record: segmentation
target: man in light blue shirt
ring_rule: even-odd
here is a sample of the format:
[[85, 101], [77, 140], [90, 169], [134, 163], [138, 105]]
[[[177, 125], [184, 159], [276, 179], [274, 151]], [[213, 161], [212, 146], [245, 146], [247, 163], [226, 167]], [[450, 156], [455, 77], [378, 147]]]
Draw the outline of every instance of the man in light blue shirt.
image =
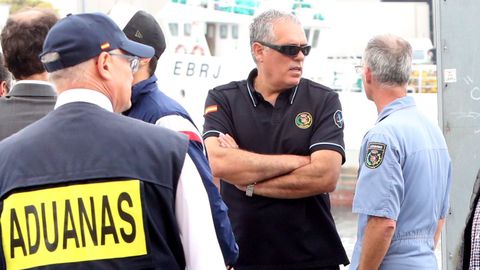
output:
[[390, 35], [381, 35], [370, 40], [364, 53], [363, 79], [367, 98], [375, 103], [379, 116], [376, 124], [364, 137], [360, 151], [360, 162], [358, 178], [352, 211], [359, 214], [357, 238], [350, 269], [386, 269], [390, 270], [431, 269], [438, 269], [434, 250], [442, 228], [447, 211], [451, 176], [451, 162], [443, 135], [437, 126], [419, 112], [412, 97], [406, 96], [406, 88], [411, 70], [411, 45], [400, 37]]

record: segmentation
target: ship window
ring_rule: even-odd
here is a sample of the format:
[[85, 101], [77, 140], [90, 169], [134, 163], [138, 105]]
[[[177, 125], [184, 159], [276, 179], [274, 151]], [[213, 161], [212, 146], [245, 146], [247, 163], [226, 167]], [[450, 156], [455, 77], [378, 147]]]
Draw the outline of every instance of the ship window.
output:
[[228, 35], [228, 26], [225, 24], [221, 24], [220, 27], [220, 38], [222, 39], [226, 39]]
[[310, 29], [306, 28], [304, 30], [306, 38], [307, 36], [307, 41], [310, 41]]
[[312, 47], [316, 48], [318, 46], [318, 42], [320, 31], [321, 30], [314, 30], [312, 39], [311, 43]]
[[233, 26], [232, 24], [232, 38], [234, 39], [238, 39], [238, 25], [234, 24]]
[[192, 26], [190, 23], [185, 23], [184, 26], [184, 36], [191, 36]]
[[172, 36], [178, 36], [178, 24], [176, 23], [169, 23], [169, 29]]
[[206, 34], [207, 38], [213, 39], [214, 37], [215, 39], [215, 25], [211, 24], [207, 24]]

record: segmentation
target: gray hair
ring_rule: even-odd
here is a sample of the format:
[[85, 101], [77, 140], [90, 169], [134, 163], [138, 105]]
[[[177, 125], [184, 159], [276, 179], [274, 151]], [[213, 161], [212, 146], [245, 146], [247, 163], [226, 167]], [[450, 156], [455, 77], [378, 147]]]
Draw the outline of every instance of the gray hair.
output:
[[82, 81], [86, 80], [88, 71], [88, 65], [92, 65], [93, 61], [88, 60], [79, 64], [49, 73], [49, 80], [57, 86], [57, 89], [62, 89], [67, 88], [72, 85], [75, 85]]
[[364, 57], [364, 62], [366, 66], [370, 68], [374, 77], [379, 83], [390, 86], [400, 86], [408, 83], [411, 71], [412, 53], [412, 49], [410, 44], [402, 38], [391, 34], [382, 35], [376, 36], [369, 41], [365, 50]]
[[[285, 13], [277, 10], [268, 10], [255, 17], [253, 21], [250, 26], [250, 47], [252, 48], [253, 42], [261, 41], [271, 43], [275, 42], [276, 37], [274, 35], [274, 24], [280, 20], [292, 22], [301, 25], [301, 23], [298, 18], [294, 15], [289, 13]], [[256, 63], [256, 60], [252, 52], [253, 59]]]

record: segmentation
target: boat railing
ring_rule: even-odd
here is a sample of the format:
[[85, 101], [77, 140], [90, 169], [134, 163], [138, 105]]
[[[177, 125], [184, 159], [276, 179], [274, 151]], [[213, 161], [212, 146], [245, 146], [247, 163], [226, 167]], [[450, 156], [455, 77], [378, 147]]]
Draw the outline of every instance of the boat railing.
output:
[[[251, 0], [169, 0], [173, 3], [202, 7], [207, 9], [232, 13], [252, 16], [257, 14], [258, 10], [263, 9], [265, 5], [264, 3], [269, 1]], [[313, 3], [313, 1], [296, 0], [284, 1], [281, 6], [288, 9], [293, 13], [300, 17], [307, 17], [312, 20], [324, 21], [324, 14], [320, 13]], [[276, 0], [274, 6], [279, 6], [279, 4]]]

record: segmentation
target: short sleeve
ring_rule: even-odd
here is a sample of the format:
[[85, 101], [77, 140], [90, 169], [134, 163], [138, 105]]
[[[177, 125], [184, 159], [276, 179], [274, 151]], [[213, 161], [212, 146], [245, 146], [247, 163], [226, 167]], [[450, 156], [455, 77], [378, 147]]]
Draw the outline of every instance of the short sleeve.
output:
[[353, 204], [353, 212], [356, 213], [380, 217], [385, 217], [390, 219], [397, 220], [400, 212], [401, 203], [404, 198], [404, 182], [400, 160], [402, 160], [400, 151], [396, 143], [391, 137], [384, 134], [373, 133], [366, 136], [363, 141], [359, 157], [360, 161], [359, 171]]
[[318, 119], [314, 126], [314, 131], [311, 138], [310, 153], [312, 153], [316, 151], [325, 149], [337, 151], [342, 155], [342, 163], [345, 163], [345, 153], [343, 135], [344, 123], [341, 104], [337, 93], [331, 92], [326, 98], [322, 108], [316, 112], [315, 118]]
[[219, 137], [217, 136], [221, 133], [227, 134], [233, 134], [233, 126], [230, 107], [228, 102], [226, 98], [222, 96], [220, 91], [216, 90], [210, 90], [207, 96], [205, 104], [204, 117], [203, 135], [203, 139], [213, 136]]

